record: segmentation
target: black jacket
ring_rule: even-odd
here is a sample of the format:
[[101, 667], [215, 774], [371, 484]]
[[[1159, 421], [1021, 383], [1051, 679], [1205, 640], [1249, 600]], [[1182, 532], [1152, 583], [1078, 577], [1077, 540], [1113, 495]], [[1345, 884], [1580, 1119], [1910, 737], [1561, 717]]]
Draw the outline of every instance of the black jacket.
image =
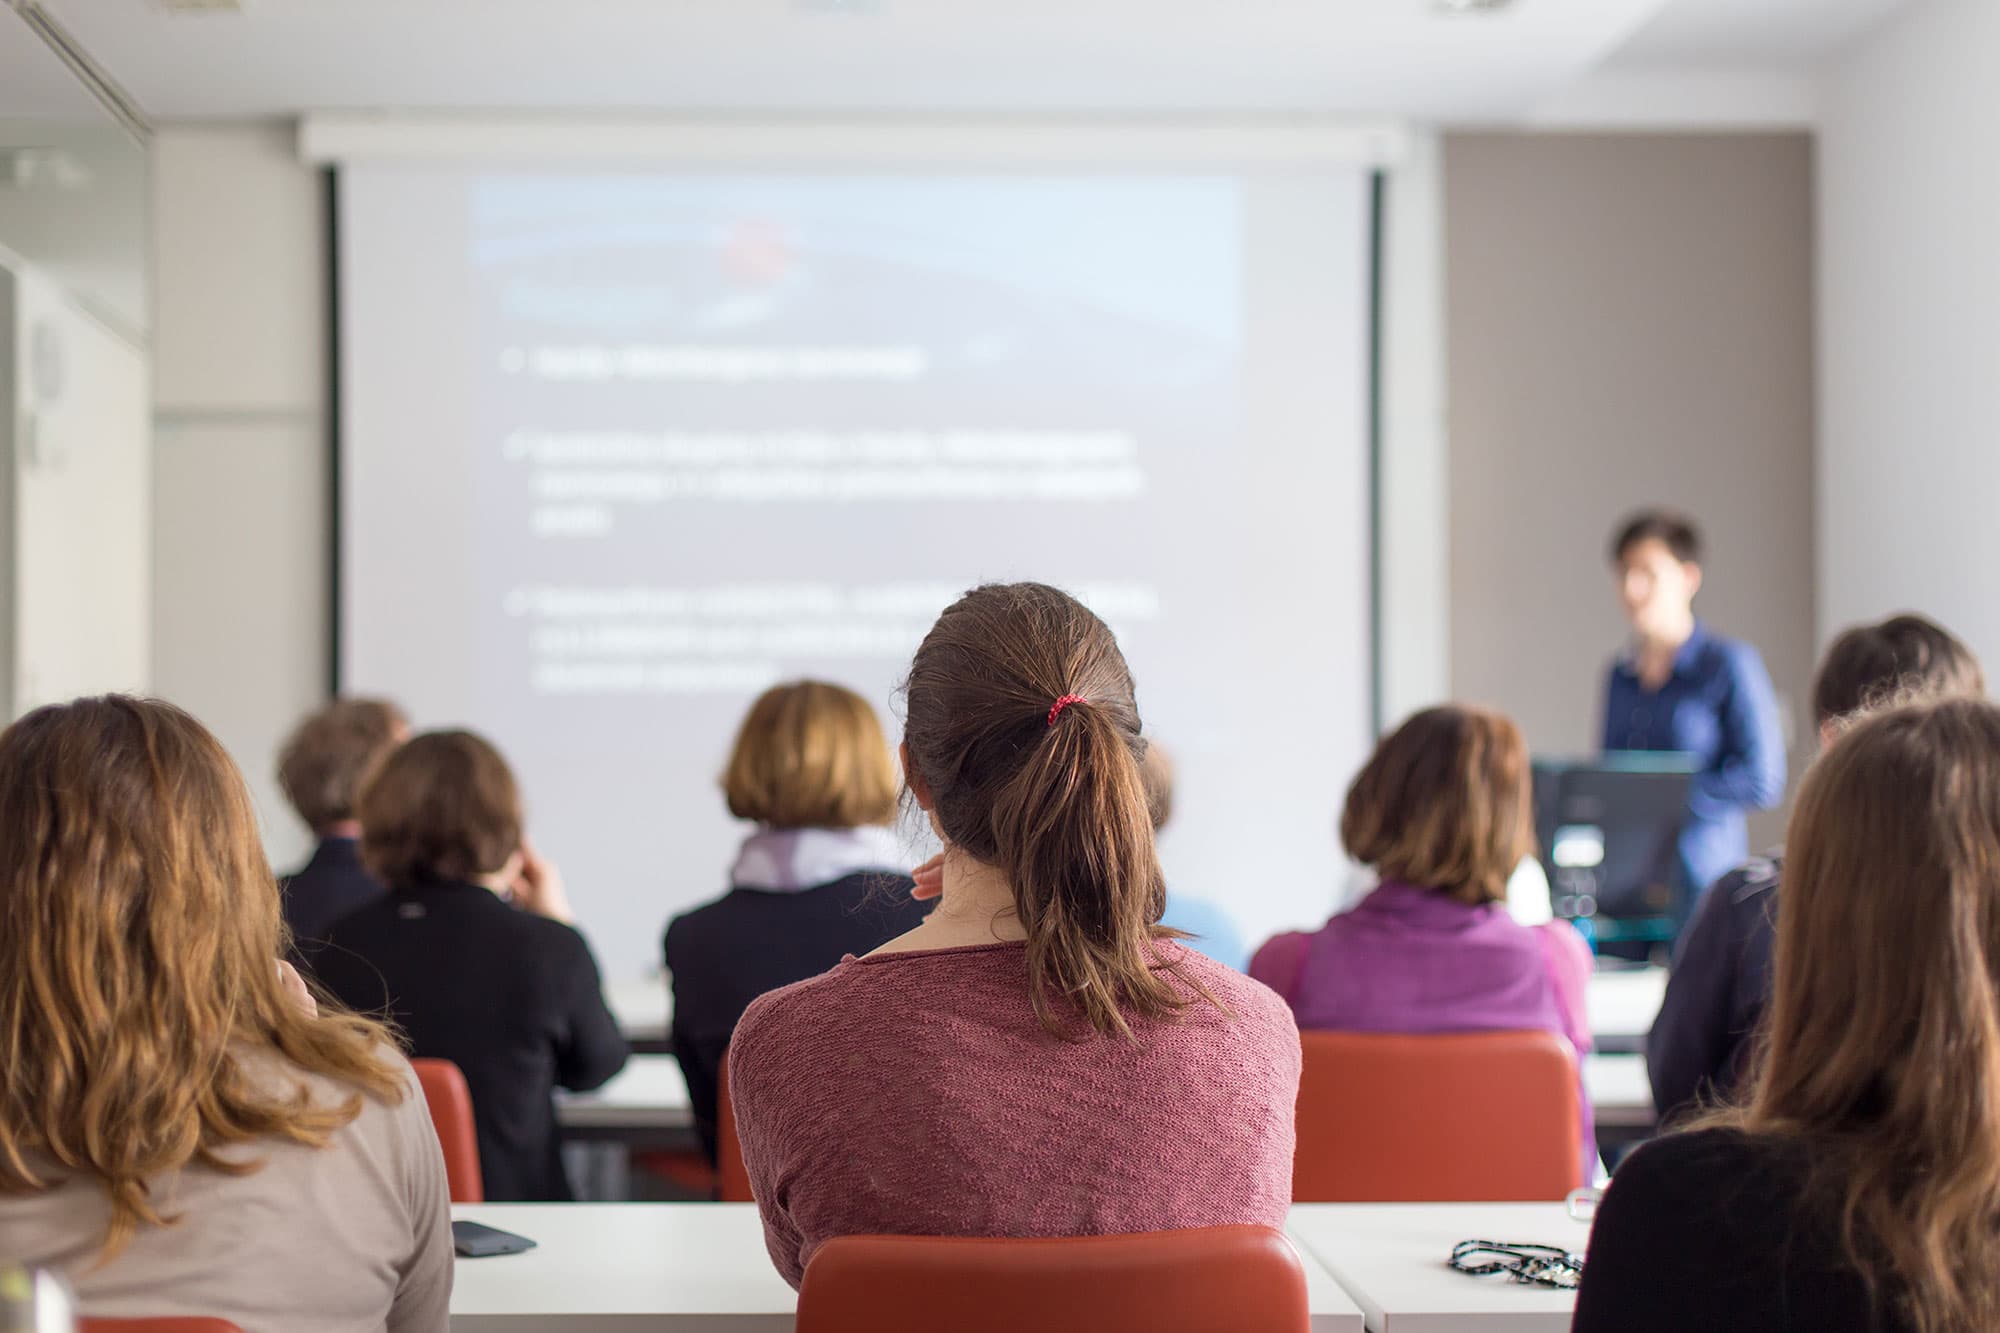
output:
[[305, 866], [282, 881], [282, 912], [296, 940], [316, 940], [335, 921], [385, 893], [385, 888], [363, 868], [355, 838], [332, 837], [322, 840]]
[[1769, 1001], [1781, 858], [1756, 860], [1720, 879], [1702, 899], [1678, 946], [1663, 1005], [1647, 1041], [1648, 1074], [1662, 1122], [1686, 1113], [1699, 1102], [1712, 1102], [1733, 1093], [1742, 1078], [1753, 1034]]
[[[1801, 1143], [1751, 1138], [1732, 1130], [1715, 1129], [1668, 1135], [1638, 1147], [1617, 1169], [1594, 1219], [1572, 1333], [1901, 1333], [1910, 1328], [1889, 1288], [1872, 1293], [1840, 1243], [1837, 1201], [1813, 1202], [1808, 1196], [1809, 1149]], [[1533, 1235], [1494, 1239], [1549, 1242], [1560, 1237]]]
[[492, 1201], [567, 1200], [572, 1197], [561, 1163], [553, 1090], [597, 1088], [622, 1068], [629, 1049], [603, 999], [597, 965], [583, 937], [568, 925], [518, 910], [482, 886], [438, 883], [391, 893], [337, 921], [306, 957], [319, 978], [342, 1002], [362, 1012], [387, 1012], [409, 1037], [413, 1056], [449, 1059], [462, 1069], [472, 1094], [485, 1194]]
[[931, 905], [910, 898], [912, 880], [900, 875], [860, 872], [821, 886], [788, 892], [740, 888], [672, 920], [664, 939], [664, 960], [673, 980], [672, 1045], [687, 1084], [697, 1128], [709, 1157], [714, 1158], [719, 1070], [734, 1027], [750, 1003], [765, 992], [818, 975], [839, 963], [846, 954], [862, 955], [919, 924]]

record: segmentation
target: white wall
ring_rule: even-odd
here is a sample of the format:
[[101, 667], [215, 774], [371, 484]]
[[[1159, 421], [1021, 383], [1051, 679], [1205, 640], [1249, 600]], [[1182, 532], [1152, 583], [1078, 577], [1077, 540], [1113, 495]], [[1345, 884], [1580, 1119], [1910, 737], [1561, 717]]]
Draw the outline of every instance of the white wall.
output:
[[287, 126], [164, 128], [154, 139], [155, 368], [156, 460], [154, 677], [157, 692], [189, 708], [217, 733], [243, 768], [263, 814], [270, 856], [282, 870], [300, 859], [310, 840], [279, 795], [273, 774], [276, 749], [289, 725], [324, 699], [328, 680], [329, 504], [326, 406], [327, 327], [322, 182], [299, 158]]
[[146, 572], [151, 502], [147, 363], [144, 351], [85, 311], [56, 279], [0, 250], [0, 352], [10, 363], [0, 380], [0, 496], [7, 500], [0, 524], [6, 539], [0, 562], [9, 586], [5, 609], [7, 661], [0, 669], [0, 712], [9, 716], [81, 694], [146, 690], [149, 676], [150, 587]]
[[1930, 0], [1885, 26], [1839, 64], [1827, 81], [1819, 149], [1820, 436], [1818, 570], [1821, 641], [1848, 622], [1908, 608], [1931, 614], [1967, 638], [1991, 669], [2000, 665], [2000, 603], [1991, 586], [2000, 565], [2000, 189], [2000, 5], [1990, 0]]

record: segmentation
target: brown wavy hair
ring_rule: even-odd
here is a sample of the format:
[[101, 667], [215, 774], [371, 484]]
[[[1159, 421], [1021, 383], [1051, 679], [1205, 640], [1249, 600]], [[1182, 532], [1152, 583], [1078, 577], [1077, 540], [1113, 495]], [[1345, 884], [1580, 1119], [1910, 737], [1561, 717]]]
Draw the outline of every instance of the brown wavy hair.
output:
[[[917, 650], [908, 679], [905, 737], [913, 786], [921, 786], [948, 842], [1006, 875], [1026, 942], [1031, 1001], [1042, 1026], [1059, 1037], [1079, 1036], [1074, 1017], [1097, 1034], [1131, 1036], [1129, 1016], [1161, 1018], [1184, 1010], [1191, 994], [1213, 1003], [1212, 997], [1153, 946], [1182, 933], [1159, 925], [1166, 893], [1141, 762], [1146, 747], [1129, 670], [1110, 629], [1083, 605], [1056, 588], [1034, 582], [977, 587], [945, 610]], [[1067, 695], [1079, 698], [1055, 713], [1054, 705]]]
[[[0, 1069], [0, 1195], [36, 1192], [78, 1172], [100, 1180], [112, 1205], [103, 1255], [114, 1256], [140, 1225], [165, 1225], [146, 1182], [194, 1163], [240, 1175], [262, 1163], [224, 1160], [219, 1150], [265, 1137], [319, 1147], [361, 1111], [363, 1093], [391, 1103], [405, 1095], [401, 1072], [384, 1053], [384, 1029], [326, 1005], [311, 1018], [284, 991], [276, 963], [285, 944], [277, 887], [264, 855], [251, 802], [239, 772], [214, 737], [186, 712], [160, 701], [107, 695], [34, 710], [0, 733]], [[337, 1106], [313, 1103], [303, 1087], [273, 1089], [248, 1068], [245, 1057], [263, 1051], [356, 1090]]]
[[1842, 1244], [1874, 1289], [1899, 1305], [1918, 1333], [1963, 1333], [2000, 1328], [2000, 709], [1979, 699], [1953, 698], [1912, 704], [1867, 717], [1826, 751], [1804, 779], [1790, 826], [1777, 928], [1773, 1001], [1745, 1104], [1696, 1123], [1728, 1126], [1800, 1149], [1810, 1165], [1807, 1200], [1838, 1219]]
[[1531, 768], [1526, 744], [1514, 722], [1496, 712], [1461, 706], [1441, 706], [1417, 712], [1381, 742], [1348, 791], [1340, 826], [1344, 847], [1358, 862], [1375, 867], [1382, 879], [1431, 889], [1471, 905], [1504, 901], [1509, 876], [1533, 849]]
[[393, 890], [407, 890], [427, 882], [470, 882], [500, 870], [521, 846], [524, 820], [519, 785], [501, 753], [484, 737], [466, 730], [443, 730], [420, 734], [388, 753], [364, 781], [355, 806], [363, 829], [358, 852], [368, 871]]

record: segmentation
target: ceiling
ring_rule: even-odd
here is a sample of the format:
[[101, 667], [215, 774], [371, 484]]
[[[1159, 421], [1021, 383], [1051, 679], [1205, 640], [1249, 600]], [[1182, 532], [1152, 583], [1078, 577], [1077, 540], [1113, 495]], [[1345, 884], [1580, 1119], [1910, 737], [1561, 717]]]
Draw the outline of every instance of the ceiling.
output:
[[1615, 67], [1682, 67], [1712, 69], [1763, 68], [1797, 70], [1819, 63], [1900, 8], [1905, 8], [1911, 0], [1672, 0], [1619, 51], [1611, 63]]
[[[168, 0], [38, 0], [155, 121], [281, 115], [311, 110], [1173, 112], [1357, 113], [1449, 121], [1506, 121], [1593, 71], [1683, 65], [1794, 71], [1823, 57], [1904, 0], [1516, 0], [1501, 13], [1448, 15], [1438, 0], [831, 0], [241, 0], [241, 12], [176, 13]], [[0, 116], [76, 114], [80, 92], [0, 0]]]
[[5, 2], [0, 0], [0, 120], [34, 118], [80, 122], [99, 122], [108, 119], [87, 90]]

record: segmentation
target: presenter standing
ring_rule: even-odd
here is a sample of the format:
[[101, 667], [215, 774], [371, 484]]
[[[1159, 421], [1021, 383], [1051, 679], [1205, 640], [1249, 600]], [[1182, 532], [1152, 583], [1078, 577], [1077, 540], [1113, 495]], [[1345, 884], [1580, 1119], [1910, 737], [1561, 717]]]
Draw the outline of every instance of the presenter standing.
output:
[[1771, 681], [1757, 651], [1748, 644], [1715, 635], [1696, 617], [1692, 603], [1702, 584], [1699, 535], [1691, 521], [1673, 512], [1650, 510], [1633, 515], [1616, 533], [1612, 553], [1617, 592], [1635, 637], [1609, 671], [1603, 733], [1605, 751], [1673, 751], [1691, 754], [1697, 765], [1678, 849], [1689, 903], [1717, 879], [1748, 858], [1747, 811], [1775, 807], [1785, 791], [1786, 765], [1782, 732]]

